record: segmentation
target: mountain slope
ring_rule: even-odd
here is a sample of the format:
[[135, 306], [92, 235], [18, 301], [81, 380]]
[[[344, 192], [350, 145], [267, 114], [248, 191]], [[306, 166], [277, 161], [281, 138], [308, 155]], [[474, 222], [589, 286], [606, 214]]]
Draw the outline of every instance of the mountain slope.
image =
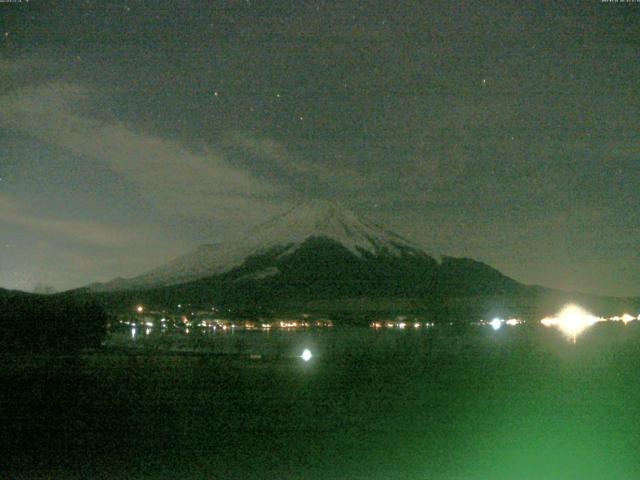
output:
[[[206, 277], [222, 274], [243, 266], [247, 258], [263, 255], [270, 255], [277, 250], [279, 256], [287, 256], [292, 254], [309, 239], [318, 238], [329, 240], [343, 247], [354, 257], [361, 258], [365, 255], [400, 258], [407, 256], [418, 258], [429, 257], [417, 245], [392, 232], [360, 219], [352, 212], [330, 201], [316, 201], [303, 204], [267, 222], [252, 229], [245, 238], [238, 242], [203, 245], [195, 250], [145, 274], [129, 279], [116, 279], [105, 284], [91, 285], [93, 291], [108, 291], [159, 287], [180, 284]], [[260, 272], [246, 272], [250, 275], [255, 274], [260, 276]]]
[[300, 302], [327, 301], [351, 298], [419, 298], [438, 303], [444, 298], [454, 296], [519, 294], [528, 288], [485, 264], [470, 259], [445, 257], [438, 260], [415, 244], [378, 226], [360, 219], [353, 213], [332, 202], [314, 202], [301, 205], [251, 230], [245, 239], [231, 244], [207, 245], [138, 277], [126, 280], [119, 279], [91, 289], [122, 305], [140, 301], [169, 306], [184, 303], [207, 305], [217, 303], [231, 306], [235, 309], [259, 312], [295, 301]]

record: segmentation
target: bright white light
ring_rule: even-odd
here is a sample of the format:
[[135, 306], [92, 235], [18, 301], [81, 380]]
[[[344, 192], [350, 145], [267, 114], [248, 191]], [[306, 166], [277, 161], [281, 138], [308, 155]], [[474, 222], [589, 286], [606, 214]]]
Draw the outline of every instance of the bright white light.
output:
[[522, 323], [522, 321], [518, 319], [512, 318], [513, 319], [508, 319], [505, 323], [509, 326], [514, 326], [518, 325]]
[[539, 322], [546, 327], [556, 326], [558, 322], [558, 319], [554, 317], [545, 317]]
[[138, 305], [136, 309], [136, 310], [138, 313], [142, 313], [144, 309], [143, 306], [139, 305]]
[[132, 339], [135, 339], [136, 335], [136, 327], [132, 327], [131, 331], [131, 335]]
[[627, 313], [626, 313], [622, 315], [621, 319], [625, 324], [636, 319], [634, 317]]
[[570, 339], [575, 343], [577, 336], [589, 327], [602, 320], [589, 313], [577, 305], [567, 305], [554, 317], [547, 317], [540, 321], [544, 326], [552, 326], [559, 329]]
[[489, 321], [490, 326], [494, 329], [492, 330], [498, 330], [501, 328], [502, 324], [502, 320], [498, 318], [494, 318], [490, 323]]
[[305, 349], [301, 355], [300, 358], [301, 358], [306, 362], [307, 362], [312, 358], [312, 354], [309, 349]]

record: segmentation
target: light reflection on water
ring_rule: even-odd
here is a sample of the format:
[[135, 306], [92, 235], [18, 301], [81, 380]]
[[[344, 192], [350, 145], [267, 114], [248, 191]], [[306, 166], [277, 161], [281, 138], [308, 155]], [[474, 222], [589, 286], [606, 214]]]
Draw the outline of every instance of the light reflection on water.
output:
[[[634, 418], [631, 400], [640, 400], [635, 390], [629, 390], [627, 383], [639, 385], [634, 368], [640, 360], [631, 355], [630, 342], [640, 343], [640, 329], [620, 322], [603, 323], [583, 332], [585, 341], [569, 346], [560, 332], [535, 323], [507, 329], [506, 322], [498, 332], [488, 324], [464, 329], [446, 326], [423, 329], [335, 328], [331, 330], [279, 330], [247, 332], [157, 336], [140, 337], [140, 343], [166, 342], [169, 337], [190, 341], [184, 345], [218, 353], [244, 353], [248, 358], [231, 366], [228, 357], [207, 357], [199, 363], [180, 356], [185, 365], [178, 374], [209, 378], [215, 388], [201, 397], [240, 398], [242, 402], [208, 410], [206, 405], [189, 417], [191, 409], [179, 414], [180, 425], [216, 425], [219, 421], [234, 432], [235, 445], [226, 452], [217, 445], [201, 452], [202, 457], [223, 458], [239, 479], [255, 465], [267, 466], [285, 479], [290, 468], [296, 468], [302, 478], [512, 479], [585, 478], [633, 478], [632, 463], [635, 453], [626, 447], [625, 438], [640, 439], [640, 432], [632, 431], [625, 437], [624, 426]], [[252, 448], [257, 436], [245, 427], [248, 421], [267, 431], [283, 448], [263, 454]], [[186, 438], [206, 444], [209, 431], [195, 427]], [[192, 472], [189, 458], [184, 458], [184, 478], [202, 478]], [[611, 351], [630, 362], [619, 365], [612, 361]], [[136, 362], [136, 368], [151, 370], [144, 357]], [[226, 385], [220, 377], [227, 368], [233, 369]], [[306, 455], [287, 455], [291, 444]], [[609, 471], [602, 462], [605, 457], [616, 461]], [[305, 349], [312, 353], [309, 364], [303, 361]], [[280, 357], [291, 357], [292, 362], [271, 361]], [[237, 451], [249, 452], [241, 463]], [[167, 370], [157, 370], [162, 379]], [[207, 473], [217, 473], [213, 465]]]
[[[315, 358], [333, 358], [345, 356], [355, 357], [385, 355], [395, 352], [422, 355], [426, 352], [440, 352], [448, 354], [465, 354], [465, 348], [475, 342], [489, 350], [501, 348], [511, 342], [536, 341], [548, 343], [550, 348], [566, 344], [564, 338], [575, 345], [577, 336], [585, 335], [588, 329], [569, 323], [570, 330], [563, 330], [561, 325], [550, 325], [557, 328], [547, 328], [539, 323], [520, 324], [516, 327], [502, 320], [499, 330], [490, 324], [459, 326], [444, 325], [427, 328], [386, 328], [338, 327], [331, 329], [274, 329], [250, 331], [230, 329], [226, 331], [210, 328], [189, 328], [179, 331], [163, 328], [137, 328], [133, 325], [127, 333], [114, 333], [105, 340], [105, 347], [131, 348], [137, 351], [200, 353], [205, 354], [237, 355], [247, 358], [300, 358], [304, 349], [309, 349]], [[633, 323], [607, 322], [610, 327], [619, 330], [619, 337], [624, 338]], [[542, 335], [546, 330], [552, 335]]]
[[[640, 338], [638, 325], [621, 321], [597, 324], [585, 331], [576, 345], [568, 345], [561, 332], [533, 323], [507, 329], [507, 321], [497, 332], [489, 325], [418, 328], [349, 328], [220, 332], [199, 331], [145, 334], [143, 326], [129, 326], [110, 340], [138, 349], [151, 348], [150, 355], [107, 354], [89, 356], [96, 368], [83, 370], [96, 378], [97, 390], [77, 404], [91, 424], [80, 424], [73, 433], [84, 440], [75, 457], [85, 471], [90, 463], [85, 445], [92, 441], [129, 453], [124, 460], [105, 457], [102, 478], [166, 478], [167, 470], [184, 479], [209, 478], [256, 479], [262, 478], [349, 479], [544, 479], [549, 478], [634, 479], [640, 430], [634, 427], [640, 403], [640, 357], [636, 354]], [[154, 355], [155, 349], [244, 354], [247, 360], [225, 355]], [[110, 404], [114, 407], [103, 419], [90, 417]], [[306, 348], [312, 355], [307, 364], [302, 357]], [[115, 441], [112, 432], [123, 429]], [[138, 333], [134, 344], [129, 332]], [[60, 474], [55, 478], [80, 478]]]

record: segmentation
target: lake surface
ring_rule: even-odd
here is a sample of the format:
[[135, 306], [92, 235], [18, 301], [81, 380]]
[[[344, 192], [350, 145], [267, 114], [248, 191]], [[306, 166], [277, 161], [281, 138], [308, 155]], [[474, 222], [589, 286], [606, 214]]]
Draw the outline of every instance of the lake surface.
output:
[[[302, 331], [248, 332], [179, 342], [184, 350], [191, 342], [199, 354], [186, 354], [120, 339], [111, 343], [121, 348], [77, 358], [44, 356], [2, 357], [4, 367], [1, 372], [2, 470], [9, 478], [102, 479], [206, 479], [640, 479], [640, 323], [595, 325], [571, 343], [556, 330], [526, 325], [494, 331], [491, 327], [437, 327], [415, 331], [339, 328]], [[307, 363], [298, 357], [307, 347], [314, 355]], [[157, 343], [176, 347], [164, 338]]]

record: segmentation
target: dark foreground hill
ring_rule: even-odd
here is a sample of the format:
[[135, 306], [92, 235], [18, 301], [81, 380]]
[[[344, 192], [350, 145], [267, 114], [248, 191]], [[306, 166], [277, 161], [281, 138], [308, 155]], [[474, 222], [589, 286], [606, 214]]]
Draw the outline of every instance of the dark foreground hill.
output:
[[61, 351], [70, 352], [99, 346], [105, 334], [107, 318], [104, 308], [90, 296], [64, 295], [49, 296], [30, 294], [0, 289], [0, 350], [7, 352], [22, 351]]

